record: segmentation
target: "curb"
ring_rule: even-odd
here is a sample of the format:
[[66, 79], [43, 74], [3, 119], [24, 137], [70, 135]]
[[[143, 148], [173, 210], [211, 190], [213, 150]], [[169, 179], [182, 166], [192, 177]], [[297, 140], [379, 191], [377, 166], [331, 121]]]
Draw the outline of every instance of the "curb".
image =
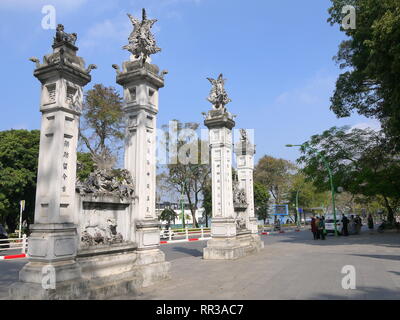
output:
[[26, 258], [28, 256], [25, 254], [21, 254], [17, 255], [12, 255], [4, 256], [0, 256], [0, 260], [9, 260], [22, 258]]

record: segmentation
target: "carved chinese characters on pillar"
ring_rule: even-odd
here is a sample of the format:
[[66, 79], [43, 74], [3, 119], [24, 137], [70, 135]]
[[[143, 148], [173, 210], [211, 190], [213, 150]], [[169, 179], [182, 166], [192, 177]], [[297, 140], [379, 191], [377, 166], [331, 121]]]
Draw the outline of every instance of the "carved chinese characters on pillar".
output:
[[62, 168], [62, 185], [61, 190], [63, 194], [67, 193], [67, 181], [69, 173], [68, 171], [69, 167], [70, 159], [70, 144], [71, 137], [66, 135], [64, 137], [63, 147]]
[[146, 216], [150, 218], [152, 214], [150, 209], [151, 207], [151, 192], [150, 188], [152, 176], [152, 167], [151, 165], [153, 156], [152, 153], [152, 139], [151, 141], [152, 136], [152, 132], [151, 130], [147, 130], [146, 149], [147, 147], [146, 160], [146, 179], [147, 183], [146, 194]]

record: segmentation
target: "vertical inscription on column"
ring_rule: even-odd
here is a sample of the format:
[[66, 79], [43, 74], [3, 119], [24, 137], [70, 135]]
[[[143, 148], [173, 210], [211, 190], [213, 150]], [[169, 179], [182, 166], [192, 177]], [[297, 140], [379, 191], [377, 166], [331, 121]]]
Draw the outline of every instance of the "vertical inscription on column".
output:
[[[145, 198], [146, 202], [146, 212], [145, 216], [149, 218], [153, 216], [151, 211], [152, 205], [151, 200], [152, 202], [151, 191], [152, 191], [150, 187], [152, 184], [152, 168], [153, 170], [152, 163], [153, 156], [152, 147], [152, 131], [150, 130], [146, 130], [146, 150], [147, 148], [146, 156], [145, 160], [146, 184], [147, 185]], [[147, 125], [148, 128], [148, 122], [146, 125]]]

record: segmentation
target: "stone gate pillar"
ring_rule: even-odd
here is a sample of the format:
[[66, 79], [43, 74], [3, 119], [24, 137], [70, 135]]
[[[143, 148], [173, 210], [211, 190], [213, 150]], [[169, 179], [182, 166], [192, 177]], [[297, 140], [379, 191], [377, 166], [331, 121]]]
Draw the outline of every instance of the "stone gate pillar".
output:
[[236, 156], [237, 172], [238, 177], [239, 187], [245, 191], [247, 207], [245, 213], [246, 224], [246, 228], [251, 231], [251, 233], [255, 239], [255, 240], [259, 242], [262, 248], [265, 245], [260, 240], [258, 234], [258, 226], [257, 219], [255, 215], [254, 200], [254, 182], [253, 180], [254, 164], [255, 145], [250, 142], [244, 129], [240, 130], [241, 135], [241, 139], [235, 146], [234, 151]]
[[[137, 265], [142, 266], [145, 286], [151, 285], [156, 281], [168, 278], [170, 264], [166, 262], [164, 253], [159, 249], [160, 243], [160, 223], [156, 214], [156, 119], [158, 111], [158, 90], [164, 86], [164, 71], [160, 73], [158, 66], [150, 63], [149, 54], [162, 50], [157, 48], [150, 32], [151, 23], [157, 21], [147, 19], [144, 9], [142, 24], [133, 31], [141, 35], [140, 28], [146, 28], [146, 34], [149, 38], [148, 42], [154, 45], [153, 50], [141, 47], [141, 42], [133, 41], [135, 37], [131, 35], [129, 45], [123, 47], [132, 53], [130, 61], [124, 62], [120, 71], [117, 65], [112, 66], [117, 70], [117, 83], [123, 86], [125, 105], [123, 109], [126, 127], [125, 146], [125, 169], [129, 170], [135, 182], [135, 192], [137, 197], [132, 210], [134, 219], [135, 237], [138, 247], [138, 256]], [[133, 24], [140, 22], [129, 15]]]
[[221, 73], [217, 79], [208, 79], [213, 85], [208, 101], [212, 103], [213, 107], [205, 116], [205, 120], [204, 124], [209, 128], [209, 138], [211, 157], [212, 181], [212, 210], [211, 233], [212, 239], [208, 241], [207, 246], [203, 251], [203, 259], [224, 260], [229, 260], [236, 259], [260, 250], [260, 246], [256, 243], [248, 230], [239, 230], [237, 224], [238, 222], [234, 208], [232, 173], [232, 151], [233, 147], [232, 138], [232, 128], [235, 126], [234, 117], [225, 107], [230, 101], [224, 87], [225, 81]]
[[82, 271], [76, 261], [77, 247], [78, 243], [76, 226], [74, 222], [77, 146], [79, 122], [82, 109], [83, 92], [81, 88], [91, 81], [90, 70], [96, 67], [92, 65], [86, 70], [84, 60], [76, 55], [78, 49], [75, 45], [76, 34], [68, 34], [64, 32], [63, 26], [59, 24], [53, 46], [53, 53], [45, 56], [42, 65], [36, 57], [29, 59], [37, 64], [33, 75], [41, 82], [41, 95], [40, 110], [42, 114], [40, 138], [40, 143], [34, 224], [30, 226], [32, 233], [28, 240], [28, 249], [29, 261], [19, 273], [20, 282], [11, 287], [11, 294], [13, 298], [48, 298], [46, 289], [56, 289], [56, 296], [63, 298], [71, 298], [76, 289], [70, 289], [71, 285], [78, 286]]

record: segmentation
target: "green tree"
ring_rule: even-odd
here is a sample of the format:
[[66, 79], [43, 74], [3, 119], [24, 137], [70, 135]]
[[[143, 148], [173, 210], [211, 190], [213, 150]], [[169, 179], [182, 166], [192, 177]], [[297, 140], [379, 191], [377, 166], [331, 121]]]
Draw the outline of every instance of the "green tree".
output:
[[400, 164], [397, 156], [393, 156], [389, 145], [383, 132], [377, 132], [370, 129], [350, 129], [346, 127], [339, 128], [334, 127], [318, 135], [313, 136], [302, 149], [303, 156], [298, 160], [305, 165], [302, 171], [311, 179], [319, 190], [329, 190], [330, 186], [327, 173], [320, 156], [313, 149], [318, 150], [327, 160], [332, 170], [335, 187], [343, 187], [345, 191], [355, 195], [363, 195], [369, 197], [380, 196], [383, 200], [388, 213], [388, 220], [393, 224], [395, 212], [400, 200]]
[[88, 178], [88, 177], [95, 169], [95, 165], [91, 154], [90, 153], [78, 152], [77, 155], [78, 166], [77, 167], [77, 178], [81, 181], [83, 181]]
[[328, 20], [332, 25], [337, 24], [341, 25], [343, 19], [342, 8], [346, 5], [353, 5], [356, 9], [356, 29], [342, 30], [349, 37], [340, 44], [338, 53], [335, 59], [343, 71], [337, 80], [335, 92], [331, 100], [331, 108], [338, 117], [348, 117], [354, 111], [365, 116], [379, 119], [386, 134], [396, 149], [400, 151], [400, 82], [398, 78], [400, 71], [400, 2], [396, 0], [332, 0], [332, 5], [329, 11], [330, 16]]
[[114, 87], [105, 87], [100, 84], [95, 84], [93, 89], [86, 91], [79, 134], [81, 144], [83, 144], [90, 153], [98, 166], [101, 163], [107, 166], [112, 166], [115, 161], [115, 157], [111, 155], [118, 152], [122, 147], [122, 140], [124, 136], [124, 127], [122, 124], [122, 119], [123, 115], [122, 110], [123, 100]]
[[28, 224], [33, 223], [35, 203], [38, 158], [39, 150], [40, 132], [37, 130], [30, 131], [26, 130], [9, 130], [0, 132], [0, 220], [2, 224], [6, 224], [12, 233], [17, 228], [19, 221], [19, 204], [20, 200], [26, 200], [25, 210], [23, 214], [23, 220], [27, 220]]
[[169, 208], [167, 208], [163, 210], [159, 217], [159, 220], [167, 222], [167, 226], [165, 227], [168, 229], [170, 228], [171, 222], [175, 221], [178, 215], [175, 212], [175, 211]]
[[[298, 202], [299, 208], [308, 209], [322, 206], [327, 208], [331, 203], [331, 197], [329, 192], [320, 192], [311, 181], [310, 182], [302, 171], [299, 171], [291, 177], [291, 184], [289, 192], [289, 202], [293, 204], [293, 209], [296, 210], [296, 197], [298, 192]], [[297, 220], [297, 211], [295, 216]]]
[[254, 200], [255, 212], [258, 219], [264, 221], [264, 225], [266, 223], [266, 219], [270, 217], [269, 216], [268, 212], [269, 208], [270, 195], [267, 188], [263, 185], [260, 183], [255, 182], [254, 185]]
[[176, 135], [180, 137], [177, 141], [173, 141], [172, 137], [169, 136], [169, 132], [165, 131], [165, 137], [168, 142], [167, 147], [168, 152], [171, 157], [176, 159], [175, 163], [170, 163], [167, 165], [168, 177], [167, 182], [179, 195], [183, 193], [187, 200], [190, 208], [194, 227], [198, 229], [198, 223], [196, 217], [196, 212], [200, 202], [204, 196], [204, 191], [208, 181], [211, 169], [209, 164], [202, 164], [200, 150], [203, 150], [202, 145], [208, 142], [200, 140], [195, 133], [199, 126], [197, 123], [182, 123], [176, 120], [177, 128], [167, 128], [174, 130]]
[[209, 181], [206, 185], [203, 191], [203, 203], [204, 213], [203, 213], [206, 225], [207, 228], [208, 226], [208, 221], [209, 217], [212, 217], [212, 192], [211, 181]]
[[271, 194], [277, 204], [282, 203], [286, 198], [288, 194], [290, 186], [291, 176], [294, 172], [296, 168], [294, 164], [287, 160], [275, 158], [271, 156], [266, 155], [260, 159], [255, 168], [254, 175], [254, 180], [259, 183], [265, 186]]

